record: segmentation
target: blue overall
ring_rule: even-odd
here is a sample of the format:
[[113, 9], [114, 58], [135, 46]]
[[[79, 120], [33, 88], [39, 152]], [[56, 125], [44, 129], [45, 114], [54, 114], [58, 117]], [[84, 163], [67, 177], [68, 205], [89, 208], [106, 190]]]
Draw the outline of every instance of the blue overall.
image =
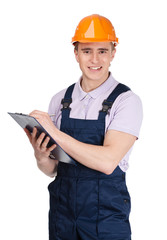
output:
[[[130, 197], [126, 185], [125, 178], [125, 174], [118, 166], [109, 176], [103, 173], [89, 168], [75, 161], [76, 165], [59, 162], [58, 166], [57, 175], [55, 179], [48, 187], [50, 195], [49, 228], [49, 240], [131, 240], [131, 233], [129, 221], [130, 205]], [[90, 144], [103, 146], [105, 130], [105, 117], [117, 96], [123, 92], [124, 92], [130, 89], [122, 84], [118, 84], [118, 85], [105, 101], [103, 103], [103, 107], [97, 120], [74, 119], [69, 117], [70, 111], [70, 107], [69, 106], [72, 101], [71, 97], [73, 92], [74, 84], [67, 89], [64, 99], [62, 101], [63, 106], [62, 111], [61, 130], [79, 141]]]

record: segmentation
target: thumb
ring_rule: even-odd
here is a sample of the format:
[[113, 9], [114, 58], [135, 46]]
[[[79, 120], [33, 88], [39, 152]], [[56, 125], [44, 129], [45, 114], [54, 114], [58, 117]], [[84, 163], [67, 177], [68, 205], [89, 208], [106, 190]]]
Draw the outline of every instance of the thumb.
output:
[[26, 128], [24, 128], [24, 130], [30, 142], [31, 144], [32, 142], [32, 137], [30, 131]]

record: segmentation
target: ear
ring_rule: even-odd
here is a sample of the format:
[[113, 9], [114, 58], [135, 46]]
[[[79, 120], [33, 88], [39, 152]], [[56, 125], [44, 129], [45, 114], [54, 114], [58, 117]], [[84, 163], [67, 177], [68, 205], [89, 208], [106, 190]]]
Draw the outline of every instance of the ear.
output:
[[116, 51], [116, 49], [114, 49], [113, 51], [112, 49], [111, 57], [111, 61], [114, 59]]
[[78, 56], [78, 52], [75, 48], [74, 50], [74, 54], [77, 62], [79, 62]]

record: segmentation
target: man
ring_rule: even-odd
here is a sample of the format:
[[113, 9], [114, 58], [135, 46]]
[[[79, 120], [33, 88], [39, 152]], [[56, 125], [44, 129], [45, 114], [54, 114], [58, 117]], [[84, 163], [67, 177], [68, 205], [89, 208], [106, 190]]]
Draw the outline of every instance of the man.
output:
[[[68, 154], [74, 159], [76, 165], [56, 161], [50, 158], [50, 153], [56, 146], [56, 144], [47, 149], [49, 138], [44, 139], [45, 134], [43, 133], [36, 139], [37, 130], [34, 128], [33, 133], [26, 132], [33, 147], [38, 166], [43, 172], [49, 176], [53, 177], [57, 174], [55, 180], [49, 185], [50, 199], [49, 226], [49, 240], [91, 240], [95, 239], [112, 240], [131, 240], [131, 233], [129, 220], [130, 206], [130, 197], [126, 186], [125, 177], [125, 173], [128, 168], [128, 159], [133, 145], [138, 137], [142, 119], [142, 106], [139, 97], [132, 92], [129, 88], [124, 85], [120, 84], [114, 79], [109, 71], [109, 66], [115, 55], [116, 51], [115, 47], [118, 43], [113, 26], [109, 20], [104, 17], [94, 14], [81, 20], [76, 30], [75, 35], [72, 40], [75, 47], [74, 51], [76, 60], [79, 64], [82, 74], [80, 80], [75, 84], [55, 95], [52, 99], [49, 108], [49, 114], [37, 111], [33, 111], [30, 115], [36, 118], [62, 148]], [[55, 114], [55, 116], [51, 121], [50, 114]]]

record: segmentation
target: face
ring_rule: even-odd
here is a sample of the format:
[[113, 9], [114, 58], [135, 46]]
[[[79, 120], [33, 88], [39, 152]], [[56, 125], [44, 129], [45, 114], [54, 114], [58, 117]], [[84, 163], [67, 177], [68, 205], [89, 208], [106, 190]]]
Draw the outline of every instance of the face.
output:
[[78, 44], [78, 48], [77, 52], [75, 49], [75, 56], [78, 63], [79, 63], [82, 74], [83, 81], [95, 81], [98, 83], [96, 84], [102, 83], [108, 78], [110, 62], [113, 60], [116, 50], [112, 50], [112, 46], [110, 42], [97, 42], [93, 43], [80, 43]]

